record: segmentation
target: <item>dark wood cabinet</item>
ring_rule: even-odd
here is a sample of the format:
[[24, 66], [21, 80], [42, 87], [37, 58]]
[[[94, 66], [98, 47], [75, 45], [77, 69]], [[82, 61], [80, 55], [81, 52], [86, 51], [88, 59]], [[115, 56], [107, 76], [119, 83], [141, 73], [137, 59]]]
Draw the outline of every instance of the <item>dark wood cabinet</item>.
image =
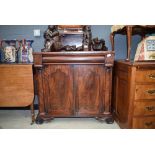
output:
[[39, 103], [39, 112], [37, 118], [37, 123], [41, 123], [45, 120], [49, 120], [55, 117], [95, 117], [101, 120], [106, 120], [108, 124], [113, 122], [111, 111], [111, 97], [112, 75], [112, 70], [114, 59], [114, 52], [108, 51], [103, 51], [93, 52], [95, 51], [86, 52], [50, 52], [46, 53], [42, 52], [38, 52], [34, 53], [34, 67], [36, 68], [38, 89]]
[[115, 62], [114, 77], [114, 95], [113, 102], [114, 116], [121, 128], [155, 128], [155, 62], [128, 62], [121, 60], [123, 61], [117, 61]]

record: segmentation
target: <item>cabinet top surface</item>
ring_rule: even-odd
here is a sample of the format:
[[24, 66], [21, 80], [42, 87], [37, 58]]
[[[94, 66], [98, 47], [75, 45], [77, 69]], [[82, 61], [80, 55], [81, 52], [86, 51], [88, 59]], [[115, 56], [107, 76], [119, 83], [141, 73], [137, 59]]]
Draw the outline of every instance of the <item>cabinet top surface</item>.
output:
[[132, 66], [142, 66], [151, 65], [155, 66], [155, 61], [138, 61], [136, 62], [132, 61], [120, 60], [116, 60], [115, 63], [120, 64], [122, 64]]
[[11, 66], [15, 65], [20, 66], [32, 66], [34, 64], [32, 63], [0, 63], [0, 66]]
[[102, 54], [100, 55], [105, 54], [110, 54], [108, 53], [114, 54], [114, 51], [62, 51], [60, 52], [33, 52], [34, 55], [41, 55], [39, 54], [44, 55], [81, 55], [85, 54], [84, 55], [90, 54], [94, 55], [92, 54]]

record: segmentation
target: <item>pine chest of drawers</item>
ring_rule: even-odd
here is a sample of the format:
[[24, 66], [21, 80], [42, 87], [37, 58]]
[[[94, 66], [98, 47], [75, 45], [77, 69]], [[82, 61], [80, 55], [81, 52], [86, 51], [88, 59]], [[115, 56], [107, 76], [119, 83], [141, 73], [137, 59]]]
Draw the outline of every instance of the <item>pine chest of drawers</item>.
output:
[[155, 62], [134, 62], [116, 61], [115, 64], [114, 75], [113, 108], [114, 116], [116, 120], [121, 128], [147, 128], [152, 129], [150, 128], [155, 128]]

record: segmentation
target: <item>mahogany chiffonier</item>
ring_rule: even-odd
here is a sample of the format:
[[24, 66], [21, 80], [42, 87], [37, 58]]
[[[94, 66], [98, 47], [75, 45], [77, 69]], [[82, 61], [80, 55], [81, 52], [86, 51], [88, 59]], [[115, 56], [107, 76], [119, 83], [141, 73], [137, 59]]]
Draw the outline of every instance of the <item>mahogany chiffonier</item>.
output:
[[155, 128], [155, 62], [136, 62], [128, 61], [121, 60], [123, 61], [117, 61], [115, 62], [114, 77], [114, 86], [113, 107], [114, 111], [113, 109], [115, 119], [118, 123], [121, 128]]
[[112, 71], [114, 60], [114, 51], [77, 51], [73, 52], [34, 52], [34, 67], [36, 71], [37, 79], [37, 85], [39, 101], [39, 111], [38, 115], [36, 119], [36, 123], [40, 124], [47, 120], [51, 120], [55, 117], [94, 117], [100, 120], [105, 121], [108, 123], [113, 123], [113, 119], [111, 111], [111, 97], [112, 75]]
[[0, 107], [23, 107], [30, 106], [31, 110], [32, 118], [32, 124], [35, 120], [33, 103], [34, 99], [34, 92], [33, 79], [33, 75], [32, 64], [17, 64], [14, 63], [10, 64], [0, 64]]

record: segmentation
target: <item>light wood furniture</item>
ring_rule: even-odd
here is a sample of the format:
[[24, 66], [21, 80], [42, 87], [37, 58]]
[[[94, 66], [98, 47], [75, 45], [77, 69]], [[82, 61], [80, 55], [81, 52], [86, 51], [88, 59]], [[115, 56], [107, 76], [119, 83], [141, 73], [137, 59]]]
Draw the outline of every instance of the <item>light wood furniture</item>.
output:
[[121, 61], [117, 61], [115, 62], [114, 77], [114, 91], [113, 102], [114, 116], [116, 120], [121, 128], [155, 128], [155, 62], [127, 62], [123, 60]]
[[126, 61], [130, 61], [131, 46], [132, 44], [131, 45], [132, 41], [132, 35], [139, 35], [143, 38], [142, 39], [144, 38], [146, 34], [151, 34], [155, 33], [155, 25], [127, 25], [123, 26], [120, 26], [121, 28], [117, 30], [113, 30], [115, 31], [111, 32], [110, 37], [112, 48], [113, 52], [114, 50], [114, 38], [116, 34], [119, 34], [126, 35], [127, 39], [127, 54]]
[[97, 51], [99, 52], [91, 51], [83, 51], [79, 52], [80, 51], [76, 52], [34, 52], [34, 66], [36, 70], [39, 102], [39, 112], [35, 122], [39, 123], [43, 123], [43, 121], [52, 119], [55, 117], [95, 117], [100, 120], [106, 120], [107, 123], [113, 123], [113, 120], [111, 112], [111, 97], [112, 75], [112, 70], [114, 59], [114, 52], [110, 51]]
[[32, 64], [0, 64], [0, 107], [24, 107], [29, 106], [31, 107], [32, 119], [32, 123], [35, 121], [34, 110], [33, 106], [34, 94], [33, 77]]

